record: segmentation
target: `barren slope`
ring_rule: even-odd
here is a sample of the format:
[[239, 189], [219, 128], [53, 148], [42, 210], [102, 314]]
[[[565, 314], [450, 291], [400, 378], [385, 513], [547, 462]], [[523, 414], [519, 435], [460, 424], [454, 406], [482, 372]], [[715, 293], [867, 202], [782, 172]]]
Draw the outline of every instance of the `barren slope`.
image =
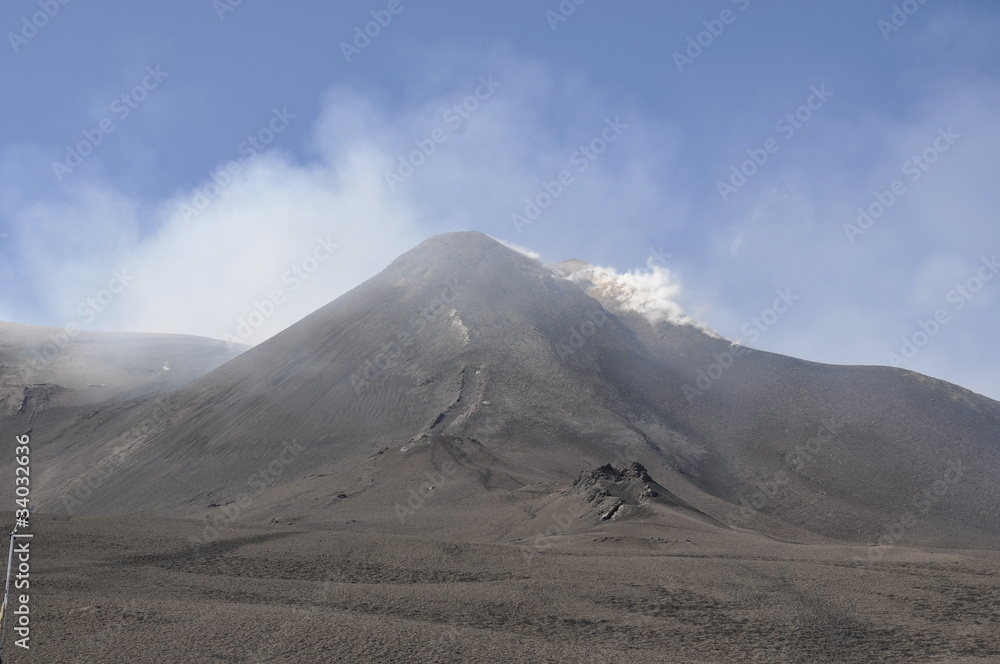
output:
[[[960, 545], [997, 539], [995, 505], [1000, 484], [1000, 404], [957, 387], [889, 367], [832, 367], [759, 351], [740, 356], [695, 397], [689, 388], [733, 346], [693, 327], [650, 322], [607, 301], [601, 302], [553, 270], [478, 233], [456, 233], [430, 238], [374, 278], [262, 344], [152, 405], [100, 412], [101, 426], [77, 431], [73, 457], [52, 461], [37, 492], [47, 505], [56, 505], [76, 478], [73, 468], [115, 455], [119, 466], [80, 508], [84, 512], [156, 511], [214, 516], [231, 501], [241, 501], [241, 519], [289, 518], [315, 524], [363, 520], [375, 528], [468, 527], [471, 532], [516, 534], [553, 496], [562, 495], [581, 471], [640, 461], [659, 485], [722, 528], [747, 528], [800, 538], [811, 534], [871, 542], [890, 530], [903, 539]], [[469, 501], [496, 506], [489, 523], [457, 518]], [[435, 506], [397, 518], [412, 489]], [[428, 490], [426, 472], [448, 480]], [[573, 527], [589, 528], [595, 524], [582, 516]]]

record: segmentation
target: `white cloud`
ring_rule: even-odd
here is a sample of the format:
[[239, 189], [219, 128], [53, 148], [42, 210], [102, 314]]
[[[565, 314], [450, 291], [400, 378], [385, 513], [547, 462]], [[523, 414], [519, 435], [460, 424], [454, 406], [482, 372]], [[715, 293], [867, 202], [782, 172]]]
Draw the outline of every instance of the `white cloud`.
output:
[[[830, 85], [841, 96], [830, 101], [830, 115], [815, 118], [734, 197], [706, 212], [700, 222], [710, 230], [710, 251], [694, 282], [709, 304], [701, 318], [725, 336], [738, 336], [739, 326], [766, 306], [776, 288], [792, 288], [802, 299], [793, 312], [763, 333], [756, 347], [817, 361], [844, 364], [888, 364], [887, 353], [899, 351], [901, 340], [938, 308], [952, 309], [945, 297], [955, 285], [971, 277], [982, 258], [1000, 251], [996, 212], [1000, 207], [1000, 189], [989, 182], [1000, 145], [1000, 121], [988, 110], [1000, 104], [1000, 80], [972, 64], [987, 47], [983, 29], [968, 37], [971, 44], [957, 64], [944, 52], [957, 36], [951, 17], [927, 14], [927, 30], [903, 35], [899, 45], [909, 64], [902, 66], [897, 83], [906, 93], [888, 89], [884, 98], [867, 101], [851, 98], [851, 88]], [[905, 367], [949, 380], [984, 386], [993, 381], [992, 398], [1000, 397], [995, 380], [983, 377], [982, 367], [995, 364], [996, 290], [992, 283]], [[873, 205], [898, 180], [906, 187], [874, 224], [850, 243], [843, 225], [857, 223], [858, 208]], [[942, 152], [931, 152], [936, 143], [942, 147], [949, 128], [961, 136]], [[923, 160], [926, 153], [928, 162], [914, 170], [914, 155]], [[966, 345], [978, 349], [975, 357], [963, 351]]]
[[[514, 231], [510, 215], [563, 169], [573, 168], [569, 157], [582, 143], [600, 135], [608, 118], [623, 115], [632, 126], [606, 154], [575, 175], [575, 182], [524, 236], [527, 243], [544, 243], [556, 252], [566, 228], [607, 216], [615, 205], [621, 214], [640, 220], [668, 208], [666, 192], [651, 183], [648, 166], [670, 160], [672, 134], [658, 123], [608, 101], [577, 80], [559, 79], [537, 63], [502, 51], [477, 51], [438, 58], [448, 72], [411, 62], [410, 99], [388, 101], [377, 91], [338, 86], [326, 93], [304, 159], [274, 147], [250, 160], [205, 210], [193, 216], [181, 208], [192, 203], [190, 190], [153, 201], [132, 196], [80, 169], [65, 186], [23, 197], [6, 213], [18, 242], [19, 271], [34, 275], [23, 290], [36, 294], [45, 319], [56, 324], [73, 321], [91, 329], [188, 333], [220, 338], [229, 335], [256, 344], [345, 293], [430, 235], [451, 230]], [[116, 269], [135, 279], [95, 316], [81, 319], [79, 305], [104, 290]], [[340, 245], [330, 258], [318, 260], [314, 253], [322, 240]], [[294, 276], [296, 270], [311, 266], [306, 280]], [[219, 168], [238, 154], [219, 154]], [[45, 159], [31, 159], [36, 169], [49, 168]], [[547, 101], [547, 113], [540, 112], [539, 98]], [[510, 244], [533, 258], [538, 254]], [[401, 158], [414, 168], [400, 168]]]
[[[927, 29], [900, 34], [894, 41], [913, 64], [900, 72], [896, 106], [853, 99], [849, 85], [835, 86], [829, 114], [818, 116], [725, 205], [690, 192], [692, 164], [676, 163], [681, 136], [672, 125], [595, 90], [578, 76], [555, 76], [538, 62], [496, 51], [441, 50], [428, 61], [408, 58], [404, 98], [340, 85], [327, 92], [319, 117], [296, 119], [315, 128], [302, 157], [274, 149], [253, 161], [213, 204], [188, 225], [177, 211], [189, 192], [150, 200], [128, 194], [114, 184], [75, 172], [72, 183], [49, 192], [36, 185], [51, 173], [45, 151], [17, 145], [0, 159], [0, 213], [7, 223], [0, 277], [16, 286], [0, 292], [0, 311], [26, 322], [78, 320], [77, 304], [105, 288], [114, 270], [127, 269], [136, 281], [88, 326], [95, 329], [162, 330], [218, 337], [229, 333], [278, 287], [288, 298], [248, 341], [256, 344], [346, 291], [431, 234], [472, 228], [543, 250], [547, 261], [573, 256], [614, 264], [667, 237], [677, 255], [671, 271], [595, 272], [593, 276], [623, 307], [663, 321], [690, 322], [690, 312], [726, 336], [738, 338], [741, 325], [770, 304], [776, 289], [789, 287], [802, 296], [793, 313], [762, 335], [759, 347], [821, 361], [884, 364], [886, 356], [951, 285], [985, 256], [1000, 251], [996, 222], [1000, 191], [993, 182], [1000, 135], [996, 112], [1000, 88], [994, 76], [974, 67], [955, 72], [994, 47], [982, 29], [971, 40], [947, 18], [927, 17]], [[996, 320], [963, 315], [975, 311], [989, 317], [996, 282], [908, 367], [970, 382], [990, 364]], [[847, 241], [842, 227], [902, 173], [902, 163], [934, 142], [937, 130], [951, 126], [963, 136], [853, 245]], [[599, 135], [607, 118], [620, 115], [630, 128], [582, 173], [569, 159], [577, 147]], [[575, 181], [518, 235], [509, 219], [567, 168]], [[329, 235], [341, 248], [295, 291], [281, 277], [313, 253], [318, 238]], [[448, 136], [392, 191], [384, 177], [439, 128]], [[446, 114], [492, 75], [501, 85], [457, 126], [451, 127]], [[733, 157], [721, 151], [702, 187], [711, 195], [713, 174], [727, 173]], [[957, 39], [967, 46], [957, 65], [942, 54]], [[739, 147], [754, 145], [762, 128], [746, 125]], [[981, 349], [980, 357], [962, 354], [964, 344]]]

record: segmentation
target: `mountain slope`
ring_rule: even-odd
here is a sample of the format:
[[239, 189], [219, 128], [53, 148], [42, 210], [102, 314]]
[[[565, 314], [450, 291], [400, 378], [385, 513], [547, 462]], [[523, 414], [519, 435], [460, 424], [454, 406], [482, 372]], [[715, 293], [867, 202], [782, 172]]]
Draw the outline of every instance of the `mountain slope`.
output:
[[[66, 488], [70, 483], [92, 483], [108, 468], [117, 464], [117, 456], [105, 449], [90, 458], [78, 459], [73, 452], [80, 440], [90, 435], [100, 436], [105, 423], [124, 413], [131, 413], [218, 367], [243, 352], [246, 347], [232, 347], [221, 341], [181, 335], [109, 333], [77, 331], [71, 334], [61, 329], [0, 322], [0, 428], [8, 437], [30, 432], [34, 441], [32, 459], [35, 482], [45, 486], [47, 477], [56, 477]], [[13, 478], [12, 456], [4, 454], [0, 459], [0, 473]]]
[[[73, 465], [96, 463], [113, 455], [119, 464], [78, 507], [81, 512], [160, 511], [216, 517], [229, 503], [243, 519], [289, 518], [311, 522], [364, 521], [374, 528], [457, 527], [517, 533], [551, 500], [562, 501], [577, 475], [611, 462], [621, 467], [640, 461], [658, 485], [719, 528], [757, 529], [781, 536], [807, 538], [812, 534], [870, 542], [886, 534], [942, 544], [995, 539], [1000, 532], [992, 512], [1000, 485], [1000, 404], [947, 383], [891, 368], [823, 365], [741, 348], [691, 325], [652, 322], [605, 296], [479, 233], [452, 233], [429, 239], [364, 284], [262, 344], [152, 404], [101, 412], [101, 426], [74, 432], [73, 456], [53, 462], [37, 494], [53, 509], [74, 486]], [[571, 529], [596, 525], [584, 511], [573, 517]], [[421, 506], [400, 519], [398, 508], [409, 500]]]

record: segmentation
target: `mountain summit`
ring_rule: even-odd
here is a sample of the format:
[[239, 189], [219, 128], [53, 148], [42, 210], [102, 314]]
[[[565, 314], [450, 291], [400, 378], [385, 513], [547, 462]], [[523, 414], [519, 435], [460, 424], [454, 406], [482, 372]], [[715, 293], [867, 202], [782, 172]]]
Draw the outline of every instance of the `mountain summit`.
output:
[[[45, 430], [66, 453], [44, 460], [47, 469], [35, 492], [48, 509], [87, 513], [158, 511], [186, 515], [239, 514], [241, 519], [344, 524], [402, 531], [457, 528], [491, 537], [523, 538], [554, 508], [575, 515], [561, 529], [567, 532], [643, 519], [664, 525], [692, 519], [712, 530], [755, 530], [805, 541], [824, 537], [872, 543], [888, 535], [944, 545], [996, 539], [999, 534], [991, 499], [1000, 483], [1000, 404], [956, 386], [900, 369], [824, 365], [754, 350], [717, 337], [675, 311], [635, 302], [635, 292], [580, 260], [549, 267], [480, 233], [464, 232], [434, 236], [392, 262], [383, 272], [264, 343], [181, 387], [81, 414], [78, 427]], [[573, 486], [579, 475], [601, 469], [607, 499], [587, 501]], [[92, 489], [82, 491], [80, 471], [111, 457], [117, 461]], [[634, 489], [615, 474], [635, 463], [644, 470]], [[15, 417], [35, 417], [44, 429], [45, 413], [22, 412]], [[615, 499], [623, 506], [603, 521]]]

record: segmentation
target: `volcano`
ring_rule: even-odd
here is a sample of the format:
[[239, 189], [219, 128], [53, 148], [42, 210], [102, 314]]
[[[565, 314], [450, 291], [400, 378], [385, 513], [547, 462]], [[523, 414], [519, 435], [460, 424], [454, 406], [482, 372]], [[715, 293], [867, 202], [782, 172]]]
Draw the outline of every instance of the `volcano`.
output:
[[[641, 463], [659, 483], [724, 526], [876, 542], [884, 525], [910, 511], [921, 518], [907, 528], [909, 536], [928, 543], [990, 540], [998, 534], [993, 504], [1000, 481], [1000, 404], [953, 385], [901, 369], [817, 364], [743, 347], [694, 324], [657, 320], [630, 307], [629, 294], [597, 281], [580, 260], [550, 268], [477, 232], [435, 236], [401, 257], [377, 276], [264, 343], [177, 389], [165, 389], [103, 418], [99, 429], [67, 428], [76, 441], [72, 453], [47, 462], [39, 499], [54, 510], [73, 489], [75, 469], [114, 457], [118, 468], [87, 500], [70, 500], [80, 514], [147, 512], [192, 514], [210, 504], [252, 498], [254, 512], [314, 524], [355, 519], [399, 527], [432, 527], [430, 513], [450, 524], [449, 504], [510, 503], [498, 516], [536, 500], [532, 487], [558, 487], [601, 465]], [[434, 489], [435, 510], [400, 521], [392, 511], [448, 458], [454, 475]]]
[[[532, 564], [590, 545], [670, 552], [701, 544], [718, 556], [754, 551], [758, 562], [772, 546], [834, 547], [842, 564], [883, 562], [886, 549], [986, 551], [1000, 542], [996, 505], [1000, 489], [1000, 403], [943, 381], [889, 367], [826, 365], [760, 351], [716, 335], [672, 305], [577, 259], [549, 267], [478, 232], [460, 232], [430, 237], [373, 278], [249, 351], [194, 338], [143, 338], [141, 370], [116, 359], [54, 357], [46, 375], [23, 370], [39, 346], [37, 333], [3, 345], [5, 430], [30, 430], [37, 443], [34, 500], [58, 525], [98, 517], [93, 523], [129, 523], [140, 515], [177, 526], [181, 552], [157, 564], [161, 569], [226, 575], [237, 564], [224, 552], [293, 533], [322, 540], [322, 533], [347, 533], [362, 548], [380, 538], [403, 538], [425, 557], [405, 569], [380, 559], [340, 572], [334, 583], [369, 583], [401, 578], [459, 578], [464, 574], [460, 554], [446, 571], [419, 542], [432, 541], [489, 559], [494, 544]], [[850, 620], [837, 611], [841, 641], [799, 648], [897, 648], [901, 654], [917, 650], [867, 633], [852, 641]], [[691, 599], [647, 588], [655, 620], [677, 619], [666, 606]], [[309, 539], [292, 567], [312, 570], [332, 545]], [[496, 559], [493, 580], [517, 578], [517, 565]], [[979, 642], [976, 652], [994, 653], [995, 641]], [[626, 601], [617, 596], [597, 602], [612, 609]], [[87, 339], [93, 348], [112, 339], [98, 335]]]

